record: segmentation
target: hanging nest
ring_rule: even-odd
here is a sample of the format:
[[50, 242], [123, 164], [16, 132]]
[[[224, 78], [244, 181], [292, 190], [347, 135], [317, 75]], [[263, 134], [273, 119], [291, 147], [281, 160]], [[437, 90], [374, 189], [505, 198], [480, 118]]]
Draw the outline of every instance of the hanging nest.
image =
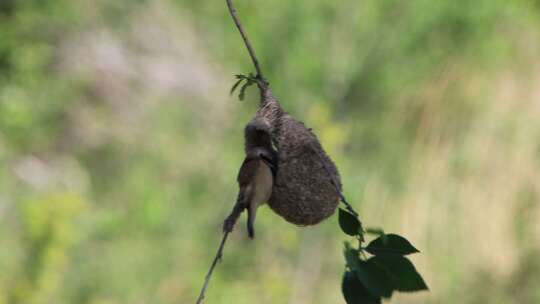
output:
[[340, 200], [341, 184], [339, 174], [335, 165], [323, 149], [315, 134], [302, 123], [284, 111], [277, 100], [272, 94], [267, 85], [259, 84], [261, 95], [260, 107], [256, 116], [267, 121], [271, 127], [272, 138], [277, 149], [279, 158], [278, 171], [275, 179], [271, 197], [268, 204], [275, 212], [291, 223], [303, 226], [316, 224], [327, 218], [333, 214]]

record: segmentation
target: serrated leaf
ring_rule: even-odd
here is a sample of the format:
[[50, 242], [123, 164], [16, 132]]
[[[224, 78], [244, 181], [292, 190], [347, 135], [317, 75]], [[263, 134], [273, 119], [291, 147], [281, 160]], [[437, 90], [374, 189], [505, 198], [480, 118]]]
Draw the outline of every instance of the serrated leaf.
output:
[[390, 254], [402, 255], [406, 255], [414, 253], [419, 252], [408, 240], [398, 235], [394, 234], [388, 234], [378, 238], [374, 240], [369, 243], [365, 250], [371, 254], [375, 255]]
[[239, 78], [234, 84], [231, 88], [230, 93], [231, 96], [237, 88], [244, 79], [243, 78]]
[[364, 285], [362, 285], [355, 273], [351, 271], [348, 271], [344, 273], [342, 281], [342, 292], [347, 304], [381, 304], [381, 298], [371, 295]]
[[410, 292], [423, 290], [427, 290], [428, 288], [425, 282], [414, 266], [411, 261], [404, 257], [399, 255], [383, 255], [381, 256], [376, 256], [368, 260], [367, 263], [373, 264], [386, 270], [389, 277], [390, 277], [395, 290], [406, 292]]
[[369, 261], [359, 261], [356, 271], [357, 276], [360, 281], [367, 289], [372, 295], [380, 297], [387, 298], [391, 297], [394, 289], [392, 279], [389, 275], [387, 271], [379, 265]]
[[339, 209], [339, 224], [343, 232], [351, 236], [355, 236], [360, 234], [361, 226], [361, 225], [357, 217], [350, 213], [342, 209]]

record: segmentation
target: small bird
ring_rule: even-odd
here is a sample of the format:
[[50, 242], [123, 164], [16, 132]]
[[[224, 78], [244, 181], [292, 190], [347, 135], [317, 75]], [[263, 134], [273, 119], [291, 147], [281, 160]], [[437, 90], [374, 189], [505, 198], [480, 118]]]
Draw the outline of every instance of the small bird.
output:
[[246, 208], [248, 212], [247, 227], [249, 238], [254, 238], [254, 224], [257, 208], [268, 201], [272, 192], [273, 183], [277, 170], [277, 153], [273, 147], [270, 132], [270, 126], [263, 120], [259, 118], [255, 118], [245, 127], [245, 149], [246, 157], [239, 171], [237, 179], [240, 188], [236, 203], [231, 213], [224, 223], [224, 232], [231, 232], [236, 221], [242, 211]]

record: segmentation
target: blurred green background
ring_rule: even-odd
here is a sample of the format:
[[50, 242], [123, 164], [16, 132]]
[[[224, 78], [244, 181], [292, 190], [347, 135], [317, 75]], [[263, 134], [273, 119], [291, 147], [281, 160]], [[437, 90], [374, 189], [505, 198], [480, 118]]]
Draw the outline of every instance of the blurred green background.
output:
[[[244, 103], [227, 94], [236, 74], [252, 72], [250, 61], [226, 10], [225, 1], [160, 0], [146, 1], [0, 0], [0, 304], [76, 303], [87, 304], [145, 303], [194, 303], [220, 239], [221, 223], [233, 205], [237, 189], [235, 176], [243, 158], [243, 127], [257, 107], [257, 92], [251, 88]], [[345, 193], [367, 226], [379, 226], [406, 237], [423, 252], [411, 257], [431, 288], [430, 292], [397, 295], [387, 303], [540, 303], [540, 1], [331, 0], [291, 1], [235, 0], [236, 4], [276, 95], [287, 110], [313, 128], [342, 173]], [[339, 286], [344, 265], [342, 254], [343, 240], [335, 216], [315, 227], [301, 228], [290, 225], [264, 207], [256, 219], [257, 239], [248, 241], [243, 220], [227, 244], [225, 255], [210, 284], [205, 303], [344, 303]]]

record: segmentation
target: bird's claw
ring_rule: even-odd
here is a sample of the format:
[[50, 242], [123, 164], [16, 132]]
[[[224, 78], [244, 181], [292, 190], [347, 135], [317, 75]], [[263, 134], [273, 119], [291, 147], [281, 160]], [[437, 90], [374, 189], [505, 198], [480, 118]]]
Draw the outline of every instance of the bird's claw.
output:
[[231, 217], [229, 217], [224, 221], [223, 228], [223, 232], [229, 233], [232, 232], [235, 223], [235, 219]]

